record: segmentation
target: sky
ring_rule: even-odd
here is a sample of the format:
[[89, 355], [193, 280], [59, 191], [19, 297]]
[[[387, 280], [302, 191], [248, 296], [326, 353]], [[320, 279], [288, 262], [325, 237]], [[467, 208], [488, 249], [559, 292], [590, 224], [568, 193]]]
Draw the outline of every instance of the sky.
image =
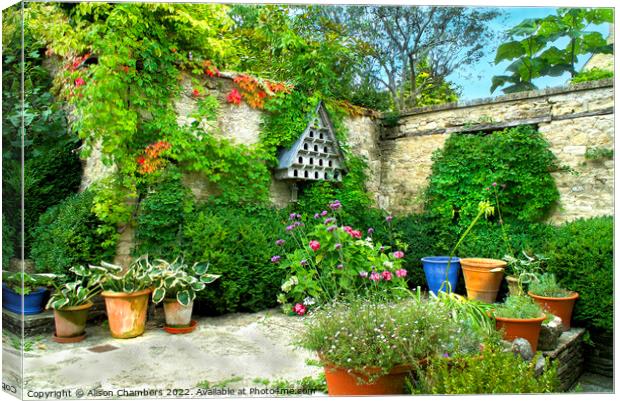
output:
[[[499, 44], [504, 41], [502, 35], [504, 31], [516, 25], [525, 19], [544, 17], [555, 13], [555, 8], [539, 7], [505, 7], [500, 9], [504, 15], [497, 18], [490, 22], [491, 28], [497, 33], [495, 41], [489, 44], [489, 51], [476, 63], [468, 65], [448, 76], [448, 80], [458, 85], [461, 89], [460, 100], [469, 100], [502, 95], [501, 89], [497, 89], [492, 95], [490, 92], [491, 78], [496, 75], [503, 75], [510, 62], [506, 61], [496, 65], [494, 64], [495, 52]], [[540, 89], [565, 85], [571, 76], [567, 73], [562, 76], [556, 77], [544, 77], [533, 80], [534, 84]], [[607, 38], [609, 31], [609, 24], [588, 26], [588, 30], [599, 31]], [[589, 55], [583, 55], [578, 58], [577, 69], [581, 68], [589, 58]], [[559, 46], [566, 44], [558, 41]]]

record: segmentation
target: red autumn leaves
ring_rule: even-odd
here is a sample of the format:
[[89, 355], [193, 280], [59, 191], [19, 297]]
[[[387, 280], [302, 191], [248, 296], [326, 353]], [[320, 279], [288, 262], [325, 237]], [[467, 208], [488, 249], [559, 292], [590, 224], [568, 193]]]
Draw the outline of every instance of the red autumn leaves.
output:
[[159, 141], [149, 145], [144, 149], [143, 154], [138, 157], [137, 160], [138, 166], [139, 164], [138, 172], [142, 174], [147, 174], [152, 173], [160, 169], [165, 163], [165, 159], [161, 158], [161, 154], [165, 151], [171, 148], [171, 143], [164, 141]]
[[238, 105], [244, 100], [245, 100], [251, 108], [263, 109], [266, 99], [279, 93], [290, 93], [292, 88], [283, 83], [278, 83], [267, 80], [261, 81], [251, 76], [243, 74], [241, 74], [232, 79], [238, 88], [233, 88], [227, 97], [227, 102]]

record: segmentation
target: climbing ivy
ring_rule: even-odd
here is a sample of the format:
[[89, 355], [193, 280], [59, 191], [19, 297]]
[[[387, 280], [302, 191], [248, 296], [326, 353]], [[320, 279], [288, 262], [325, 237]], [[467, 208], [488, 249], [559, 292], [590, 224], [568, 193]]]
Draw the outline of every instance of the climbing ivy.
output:
[[428, 213], [442, 221], [455, 221], [461, 225], [468, 224], [475, 215], [478, 202], [491, 199], [495, 204], [495, 194], [497, 190], [502, 216], [507, 221], [533, 222], [541, 221], [554, 206], [559, 199], [559, 194], [550, 172], [559, 169], [556, 159], [542, 135], [533, 126], [520, 126], [490, 133], [464, 134], [453, 134], [447, 140], [443, 149], [437, 150], [432, 156], [433, 164], [429, 184], [425, 194], [425, 206]]

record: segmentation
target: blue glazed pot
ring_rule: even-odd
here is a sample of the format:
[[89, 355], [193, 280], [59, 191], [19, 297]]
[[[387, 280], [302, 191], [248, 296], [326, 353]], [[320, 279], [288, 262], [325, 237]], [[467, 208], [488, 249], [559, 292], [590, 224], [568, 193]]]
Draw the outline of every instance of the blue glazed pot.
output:
[[23, 312], [22, 309], [22, 296], [12, 290], [4, 283], [2, 285], [2, 294], [3, 308], [18, 314], [31, 315], [43, 312], [48, 290], [42, 287], [35, 290], [28, 294], [23, 296]]
[[[436, 294], [441, 290], [447, 293], [448, 287], [445, 283], [446, 269], [449, 258], [448, 256], [430, 256], [421, 259], [423, 266], [429, 290]], [[452, 257], [448, 274], [448, 280], [450, 284], [451, 291], [454, 292], [458, 282], [459, 272], [461, 268], [460, 263], [460, 258], [456, 257]]]

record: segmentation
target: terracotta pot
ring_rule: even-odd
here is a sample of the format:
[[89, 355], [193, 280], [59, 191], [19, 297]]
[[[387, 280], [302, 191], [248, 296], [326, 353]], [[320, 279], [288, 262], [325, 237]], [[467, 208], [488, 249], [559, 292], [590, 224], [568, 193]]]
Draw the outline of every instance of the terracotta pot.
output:
[[110, 331], [113, 337], [123, 339], [136, 337], [144, 334], [149, 298], [152, 289], [147, 289], [131, 293], [121, 293], [109, 291], [103, 291], [101, 294], [105, 301]]
[[546, 317], [543, 313], [542, 317], [529, 319], [519, 319], [499, 317], [495, 317], [496, 321], [496, 329], [499, 330], [504, 329], [504, 340], [511, 341], [517, 338], [525, 338], [530, 344], [533, 352], [536, 352], [542, 323]]
[[[461, 267], [463, 272], [468, 299], [474, 299], [489, 303], [495, 303], [504, 273], [504, 269], [507, 264], [505, 261], [495, 259], [477, 258], [465, 258], [461, 260]], [[496, 269], [498, 271], [490, 271]]]
[[573, 308], [575, 303], [579, 296], [578, 292], [572, 292], [570, 296], [566, 297], [547, 297], [539, 296], [528, 291], [528, 295], [534, 299], [543, 309], [561, 318], [562, 322], [563, 330], [566, 331], [570, 329]]
[[[369, 368], [362, 372], [354, 372], [350, 373], [345, 369], [330, 365], [324, 367], [329, 396], [366, 395], [379, 395], [404, 394], [404, 385], [406, 376], [413, 369], [409, 366], [401, 365], [395, 367], [386, 375], [381, 376], [371, 383], [366, 383], [369, 374], [375, 374], [380, 370], [377, 368]], [[358, 378], [365, 381], [362, 383], [358, 382]]]
[[88, 302], [82, 305], [67, 307], [60, 309], [54, 309], [55, 332], [55, 336], [59, 338], [70, 338], [83, 336], [85, 329], [89, 309], [93, 306], [93, 302]]
[[187, 306], [183, 306], [175, 299], [165, 299], [163, 304], [166, 324], [169, 327], [187, 327], [190, 325], [193, 307], [193, 301]]

